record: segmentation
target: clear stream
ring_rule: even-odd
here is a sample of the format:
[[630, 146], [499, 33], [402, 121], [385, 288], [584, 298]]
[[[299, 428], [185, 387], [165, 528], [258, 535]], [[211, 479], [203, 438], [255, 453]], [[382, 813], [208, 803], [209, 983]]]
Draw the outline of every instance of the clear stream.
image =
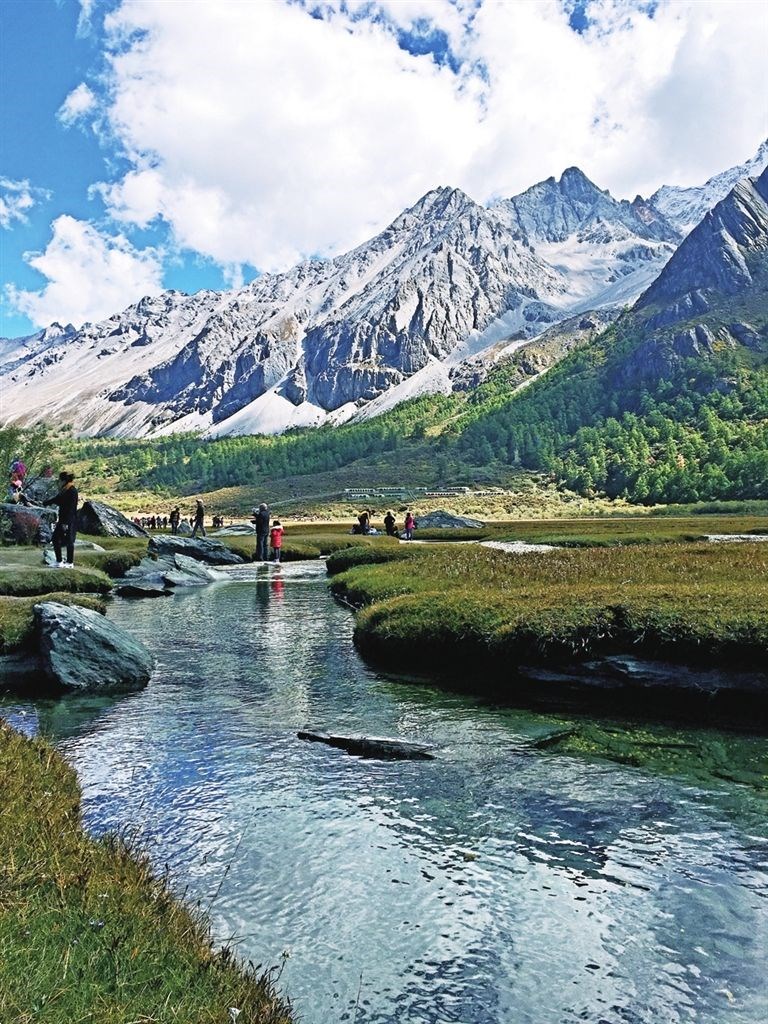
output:
[[[642, 1024], [762, 1024], [768, 1017], [768, 844], [764, 825], [746, 787], [725, 782], [712, 785], [534, 748], [532, 742], [562, 724], [562, 718], [505, 709], [436, 689], [391, 682], [362, 664], [351, 645], [352, 616], [329, 597], [322, 563], [292, 563], [279, 568], [250, 566], [232, 571], [230, 581], [152, 601], [114, 601], [108, 615], [144, 639], [159, 661], [148, 689], [120, 700], [79, 699], [33, 704], [6, 701], [1, 711], [20, 727], [50, 733], [77, 769], [83, 788], [85, 821], [92, 830], [136, 829], [159, 869], [168, 863], [176, 888], [210, 907], [218, 939], [237, 938], [241, 954], [265, 966], [284, 964], [279, 982], [306, 1024], [423, 1024]], [[378, 762], [296, 739], [296, 729], [307, 726], [433, 742], [440, 750], [432, 762]]]

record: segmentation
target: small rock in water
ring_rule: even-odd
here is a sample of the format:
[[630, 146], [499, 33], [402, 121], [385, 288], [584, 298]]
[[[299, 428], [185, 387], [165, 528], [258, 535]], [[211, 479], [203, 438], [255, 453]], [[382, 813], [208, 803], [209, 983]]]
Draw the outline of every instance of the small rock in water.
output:
[[388, 738], [357, 736], [341, 736], [311, 731], [298, 731], [298, 738], [312, 742], [320, 742], [358, 756], [386, 760], [421, 760], [434, 759], [430, 745]]

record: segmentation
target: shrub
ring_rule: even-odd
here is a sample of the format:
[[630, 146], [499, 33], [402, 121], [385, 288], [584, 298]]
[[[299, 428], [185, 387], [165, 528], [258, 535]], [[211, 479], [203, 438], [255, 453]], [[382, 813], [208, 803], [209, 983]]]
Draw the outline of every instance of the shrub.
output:
[[104, 552], [83, 552], [77, 556], [90, 568], [96, 569], [106, 574], [112, 578], [118, 578], [124, 576], [129, 569], [139, 564], [144, 553], [123, 549], [117, 549]]

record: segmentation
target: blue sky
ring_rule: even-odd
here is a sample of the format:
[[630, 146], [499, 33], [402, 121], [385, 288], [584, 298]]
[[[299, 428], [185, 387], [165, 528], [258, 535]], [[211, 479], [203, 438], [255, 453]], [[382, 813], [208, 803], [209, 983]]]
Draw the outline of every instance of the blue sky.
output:
[[227, 0], [163, 3], [128, 0], [5, 0], [0, 9], [0, 83], [4, 99], [0, 164], [1, 336], [22, 335], [54, 320], [80, 322], [114, 313], [150, 290], [237, 286], [262, 271], [283, 270], [301, 258], [332, 255], [367, 239], [431, 187], [457, 184], [480, 202], [517, 192], [573, 163], [618, 196], [646, 195], [662, 183], [693, 184], [752, 155], [768, 132], [768, 5], [732, 0], [518, 0], [404, 0], [244, 3]]

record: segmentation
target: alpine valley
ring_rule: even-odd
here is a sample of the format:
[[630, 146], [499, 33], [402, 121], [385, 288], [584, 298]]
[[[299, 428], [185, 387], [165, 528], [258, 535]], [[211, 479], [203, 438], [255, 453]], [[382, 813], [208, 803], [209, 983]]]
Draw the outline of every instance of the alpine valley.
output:
[[[281, 433], [290, 428], [328, 426], [341, 436], [380, 417], [383, 427], [400, 404], [421, 396], [440, 396], [451, 422], [445, 433], [465, 464], [499, 463], [548, 471], [568, 487], [649, 502], [732, 497], [768, 497], [768, 139], [751, 160], [712, 178], [700, 188], [663, 187], [647, 200], [618, 201], [574, 167], [515, 196], [482, 207], [461, 191], [443, 186], [428, 193], [372, 240], [335, 259], [306, 261], [284, 273], [262, 275], [238, 291], [189, 294], [171, 291], [147, 298], [98, 324], [51, 326], [27, 338], [0, 340], [0, 387], [5, 421], [67, 425], [84, 437], [155, 438], [191, 432], [207, 437]], [[349, 447], [364, 456], [365, 443]]]

